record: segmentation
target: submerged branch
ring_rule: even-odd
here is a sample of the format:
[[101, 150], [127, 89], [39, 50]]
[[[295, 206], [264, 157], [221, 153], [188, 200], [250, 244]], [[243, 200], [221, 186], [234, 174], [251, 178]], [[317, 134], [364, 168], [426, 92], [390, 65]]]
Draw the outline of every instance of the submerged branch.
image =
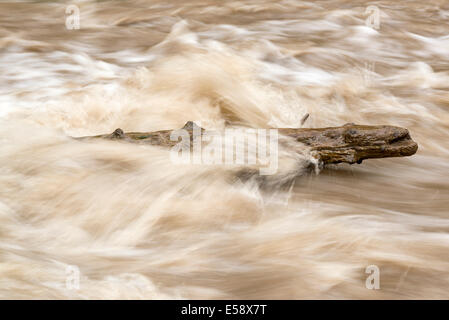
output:
[[[280, 135], [288, 136], [310, 147], [316, 157], [324, 164], [333, 164], [345, 162], [350, 164], [357, 163], [361, 163], [364, 159], [376, 158], [399, 157], [410, 156], [416, 153], [418, 146], [416, 142], [412, 140], [407, 129], [388, 125], [375, 126], [359, 125], [349, 123], [339, 127], [315, 128], [283, 128], [277, 129]], [[172, 147], [180, 142], [178, 140], [174, 141], [169, 138], [173, 130], [164, 130], [152, 132], [132, 132], [124, 133], [121, 129], [117, 129], [111, 134], [75, 138], [84, 140], [99, 138], [113, 140], [118, 140], [126, 142], [147, 144], [168, 147]], [[182, 129], [186, 130], [192, 139], [193, 132], [195, 124], [190, 120]], [[200, 131], [205, 131], [201, 127]]]

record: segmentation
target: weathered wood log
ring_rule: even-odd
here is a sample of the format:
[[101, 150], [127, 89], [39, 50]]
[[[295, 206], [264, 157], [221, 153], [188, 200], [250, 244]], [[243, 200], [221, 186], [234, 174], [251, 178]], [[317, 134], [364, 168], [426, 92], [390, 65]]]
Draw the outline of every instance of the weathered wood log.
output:
[[[288, 136], [310, 147], [316, 157], [324, 164], [350, 163], [348, 164], [361, 163], [364, 159], [376, 158], [399, 157], [410, 156], [416, 153], [418, 146], [416, 142], [412, 140], [408, 130], [400, 127], [385, 125], [378, 126], [358, 125], [349, 123], [339, 127], [315, 128], [281, 128], [277, 129], [280, 135]], [[172, 147], [179, 142], [171, 140], [170, 136], [173, 130], [164, 130], [152, 132], [132, 132], [124, 133], [121, 129], [117, 129], [111, 134], [75, 138], [78, 139], [94, 139], [98, 138], [123, 141], [133, 143], [139, 143], [169, 147]], [[190, 121], [183, 127], [189, 134], [191, 139], [193, 134], [194, 123]]]

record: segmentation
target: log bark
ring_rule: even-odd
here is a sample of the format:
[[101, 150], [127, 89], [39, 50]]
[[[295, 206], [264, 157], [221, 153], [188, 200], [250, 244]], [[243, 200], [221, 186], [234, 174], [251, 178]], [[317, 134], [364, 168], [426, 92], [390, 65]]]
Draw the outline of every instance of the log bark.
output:
[[[362, 125], [358, 125], [351, 123], [338, 127], [316, 128], [277, 128], [279, 135], [288, 136], [308, 146], [312, 151], [315, 157], [320, 160], [322, 164], [326, 164], [349, 163], [349, 164], [360, 163], [365, 159], [376, 158], [399, 157], [411, 156], [416, 153], [418, 146], [416, 142], [412, 140], [408, 130], [400, 127], [385, 125], [376, 126]], [[95, 136], [81, 137], [75, 138], [82, 140], [99, 139], [119, 140], [124, 142], [155, 145], [166, 147], [172, 147], [180, 142], [169, 139], [173, 130], [164, 130], [152, 132], [131, 132], [125, 133], [120, 129], [116, 129], [112, 134], [108, 134]], [[189, 120], [182, 129], [186, 130], [192, 139], [194, 123]], [[199, 128], [203, 133], [204, 129]]]

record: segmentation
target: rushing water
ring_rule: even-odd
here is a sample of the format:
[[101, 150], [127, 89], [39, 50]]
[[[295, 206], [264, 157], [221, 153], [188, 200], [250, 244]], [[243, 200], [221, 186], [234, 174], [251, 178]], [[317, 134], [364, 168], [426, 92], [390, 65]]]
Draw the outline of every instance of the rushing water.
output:
[[[341, 298], [447, 298], [449, 294], [449, 10], [448, 1], [309, 1], [164, 1], [136, 0], [128, 1], [24, 1], [0, 3], [0, 298]], [[292, 161], [280, 161], [280, 173], [269, 178], [270, 183], [262, 186], [256, 176], [246, 180], [236, 179], [235, 170], [226, 166], [176, 165], [170, 162], [167, 149], [105, 141], [88, 142], [72, 140], [70, 136], [104, 134], [119, 127], [127, 131], [150, 131], [182, 127], [187, 120], [201, 121], [203, 128], [220, 129], [232, 125], [257, 128], [276, 127], [298, 127], [305, 113], [311, 114], [304, 127], [338, 126], [348, 122], [364, 124], [389, 124], [408, 128], [420, 147], [415, 157], [364, 161], [361, 165], [330, 166], [317, 174], [303, 170], [308, 160], [307, 149], [282, 147], [279, 152]], [[369, 290], [365, 286], [368, 265], [378, 265], [380, 272], [380, 290]], [[76, 4], [80, 11], [80, 29], [66, 29], [67, 5]], [[370, 5], [379, 9], [379, 29], [367, 22]], [[72, 270], [80, 270], [79, 288], [68, 285]]]

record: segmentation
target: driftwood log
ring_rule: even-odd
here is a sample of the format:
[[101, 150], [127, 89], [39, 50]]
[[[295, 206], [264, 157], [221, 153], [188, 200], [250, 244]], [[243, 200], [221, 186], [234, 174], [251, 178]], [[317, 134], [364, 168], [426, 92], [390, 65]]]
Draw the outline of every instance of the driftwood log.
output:
[[[364, 159], [376, 158], [399, 157], [410, 156], [416, 153], [418, 146], [416, 142], [412, 140], [408, 130], [400, 127], [385, 125], [376, 126], [362, 125], [358, 125], [351, 123], [338, 127], [316, 128], [277, 128], [279, 135], [289, 136], [293, 138], [297, 141], [309, 146], [319, 160], [324, 164], [350, 163], [348, 164], [361, 163]], [[176, 145], [179, 142], [170, 140], [170, 135], [173, 130], [164, 130], [152, 132], [132, 132], [124, 133], [121, 129], [117, 129], [111, 134], [75, 138], [82, 140], [97, 139], [97, 138], [113, 140], [119, 140], [125, 142], [155, 145], [169, 147]], [[182, 129], [186, 130], [192, 139], [194, 123], [189, 120]]]

